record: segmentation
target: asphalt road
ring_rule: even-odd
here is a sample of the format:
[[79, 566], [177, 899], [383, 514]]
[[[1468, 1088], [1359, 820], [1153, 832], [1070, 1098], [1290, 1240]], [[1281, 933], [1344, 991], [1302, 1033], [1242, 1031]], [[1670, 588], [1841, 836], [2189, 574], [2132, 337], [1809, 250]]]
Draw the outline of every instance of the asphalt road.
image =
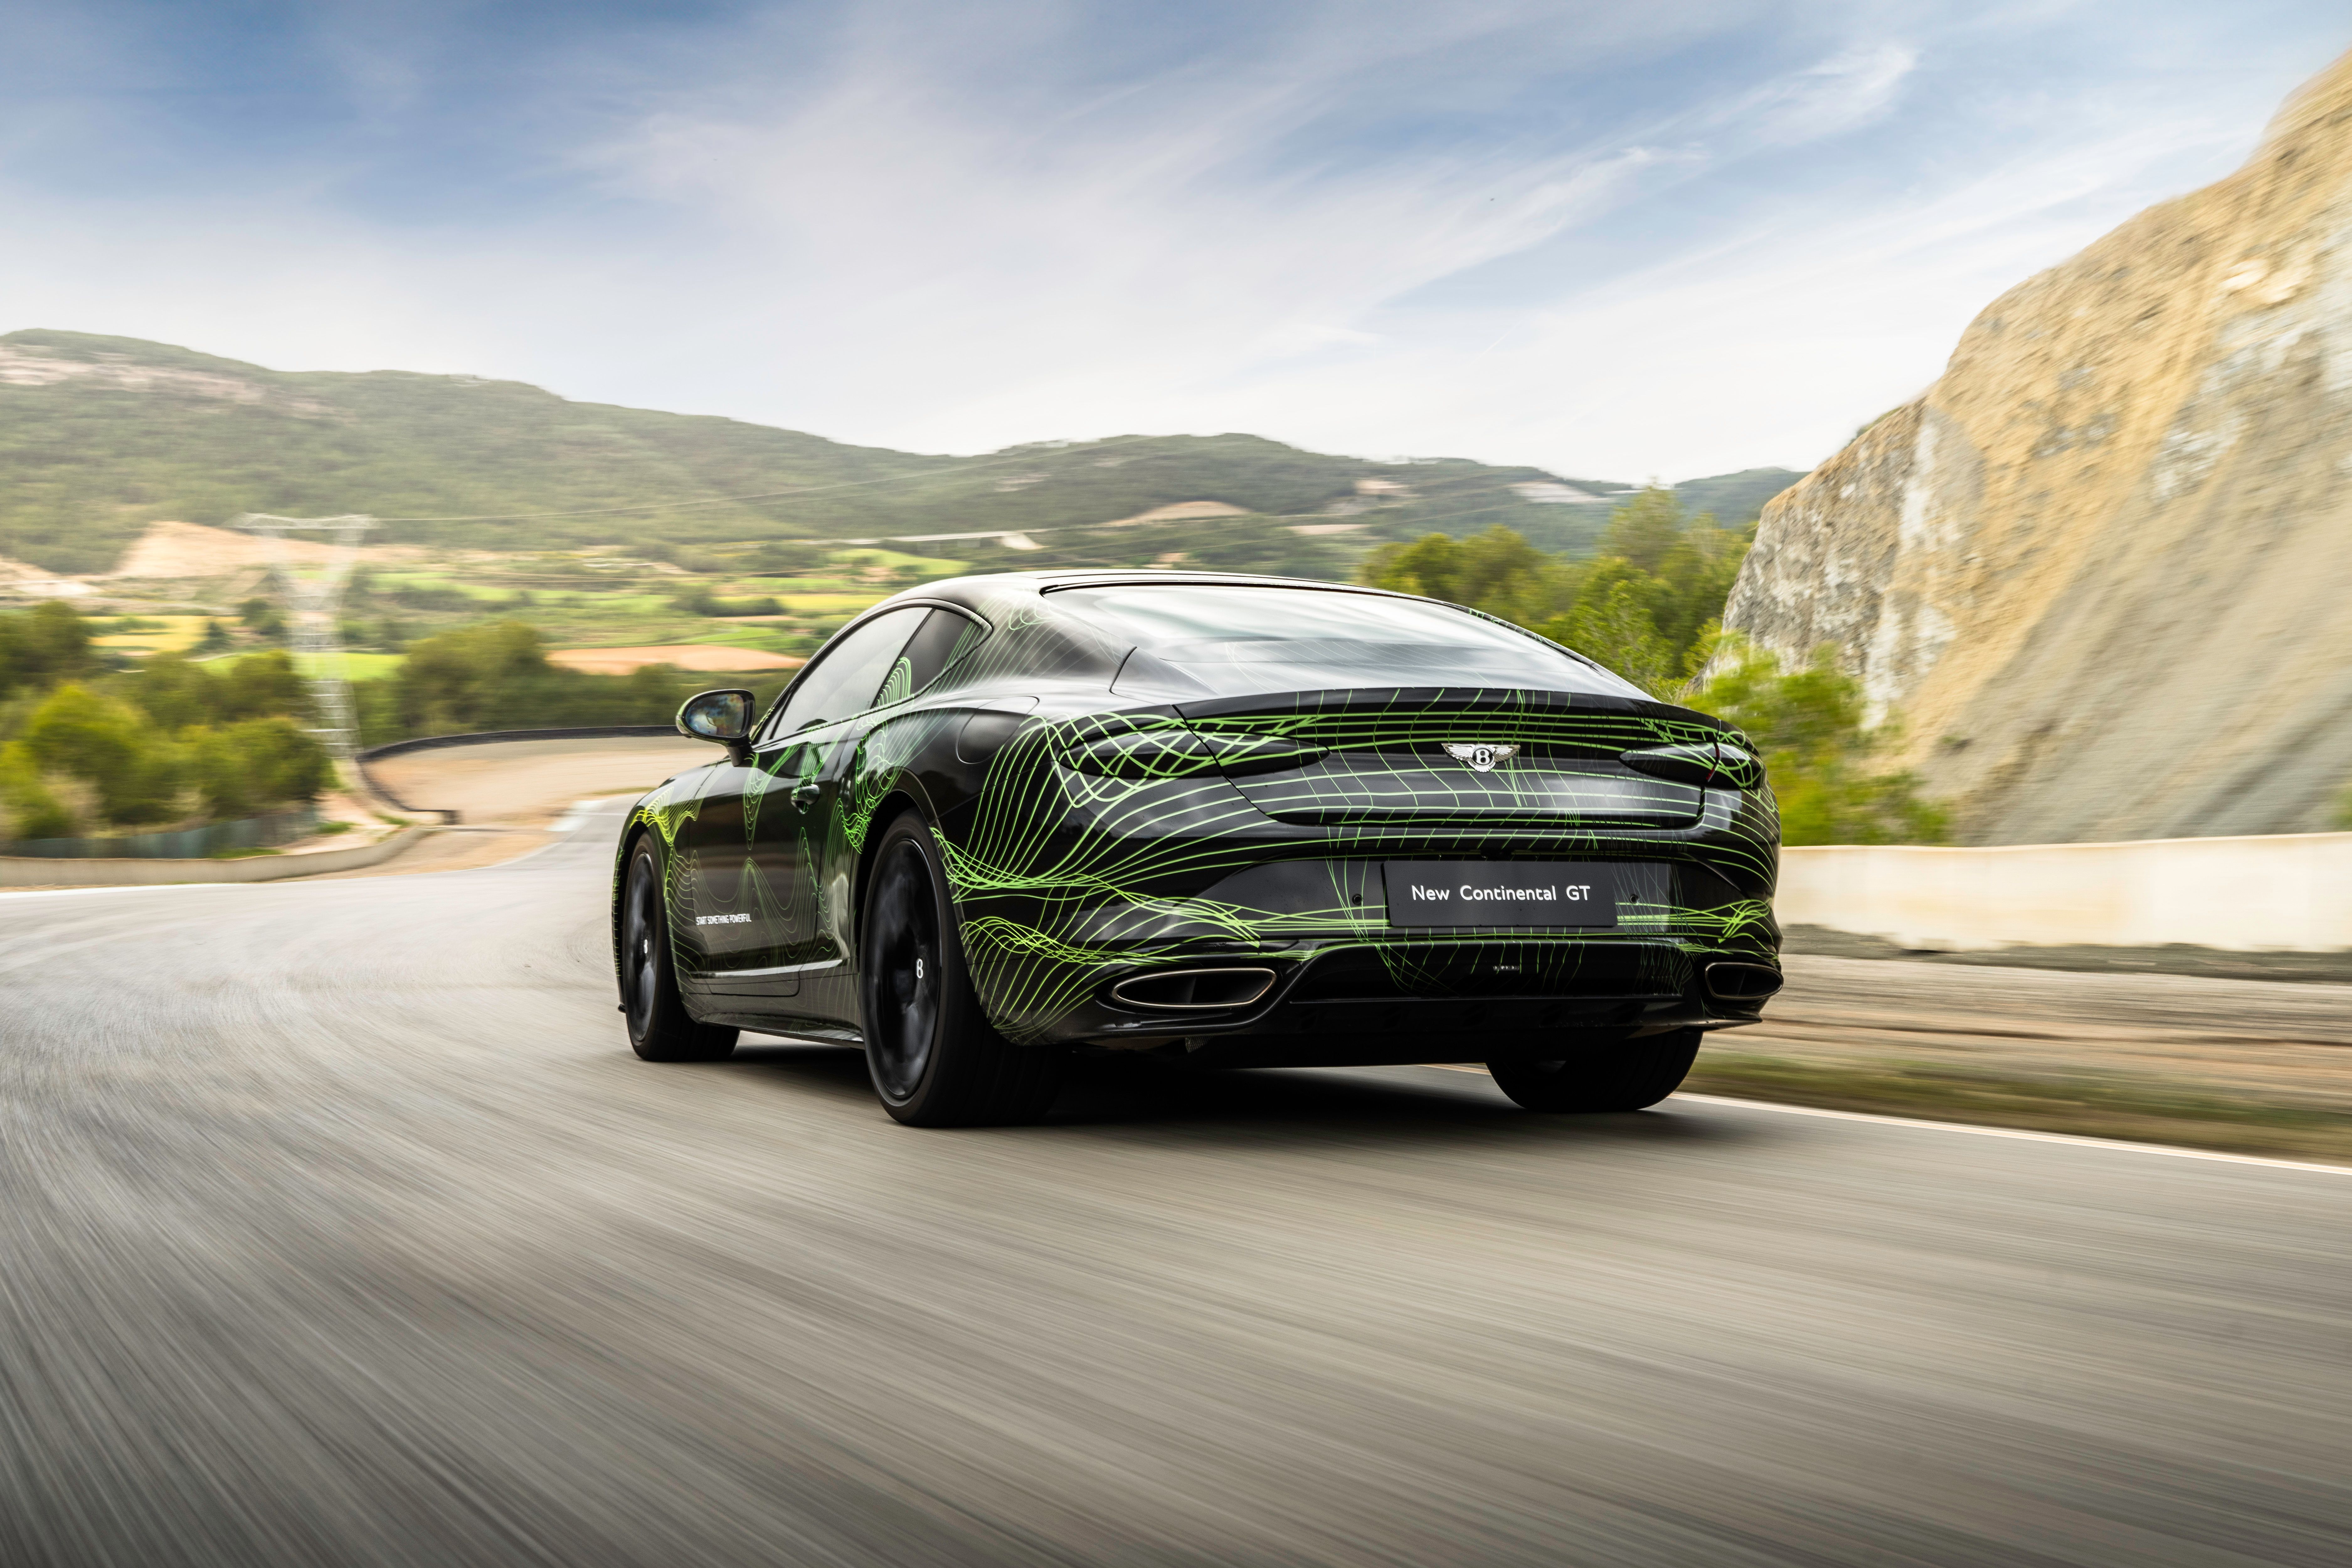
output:
[[628, 1055], [606, 973], [604, 825], [509, 868], [364, 880], [0, 897], [0, 1563], [1016, 1563], [2332, 1564], [2352, 1558], [2352, 1174], [1676, 1100], [1635, 1117], [1545, 1120], [1513, 1110], [1480, 1076], [1432, 1068], [1202, 1077], [1131, 1064], [1089, 1071], [1045, 1127], [965, 1133], [900, 1130], [874, 1106], [855, 1054], [766, 1043], [721, 1066], [654, 1068]]

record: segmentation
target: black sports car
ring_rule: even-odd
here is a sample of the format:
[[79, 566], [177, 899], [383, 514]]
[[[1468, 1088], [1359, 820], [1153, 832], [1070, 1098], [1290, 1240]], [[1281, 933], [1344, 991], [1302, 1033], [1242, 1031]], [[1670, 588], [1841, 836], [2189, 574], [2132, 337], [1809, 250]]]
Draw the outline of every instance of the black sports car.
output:
[[726, 1056], [742, 1028], [863, 1046], [877, 1093], [894, 1118], [919, 1125], [1009, 1121], [1043, 1113], [1071, 1048], [1153, 1052], [1213, 1067], [1482, 1061], [1518, 1104], [1542, 1110], [1629, 1110], [1656, 1102], [1683, 1080], [1706, 1030], [1752, 1022], [1780, 981], [1773, 912], [1778, 810], [1746, 737], [1713, 718], [1658, 701], [1570, 649], [1472, 610], [1402, 594], [1292, 580], [1176, 574], [1039, 573], [961, 578], [898, 595], [842, 628], [757, 721], [751, 691], [703, 692], [680, 710], [680, 730], [725, 747], [725, 757], [654, 789], [630, 813], [618, 847], [613, 923], [623, 1008], [638, 1055], [671, 1062]]

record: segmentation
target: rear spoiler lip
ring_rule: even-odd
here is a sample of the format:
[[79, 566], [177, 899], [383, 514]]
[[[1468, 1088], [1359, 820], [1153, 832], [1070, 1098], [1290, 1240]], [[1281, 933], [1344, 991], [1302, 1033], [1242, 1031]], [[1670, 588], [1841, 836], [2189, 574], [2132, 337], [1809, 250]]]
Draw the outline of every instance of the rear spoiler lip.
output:
[[1283, 712], [1342, 710], [1362, 707], [1456, 708], [1465, 714], [1491, 713], [1498, 717], [1517, 711], [1618, 713], [1694, 723], [1718, 732], [1733, 732], [1736, 727], [1710, 714], [1654, 700], [1633, 700], [1610, 695], [1534, 689], [1389, 686], [1284, 690], [1242, 696], [1186, 698], [1150, 705], [1171, 710], [1187, 720]]

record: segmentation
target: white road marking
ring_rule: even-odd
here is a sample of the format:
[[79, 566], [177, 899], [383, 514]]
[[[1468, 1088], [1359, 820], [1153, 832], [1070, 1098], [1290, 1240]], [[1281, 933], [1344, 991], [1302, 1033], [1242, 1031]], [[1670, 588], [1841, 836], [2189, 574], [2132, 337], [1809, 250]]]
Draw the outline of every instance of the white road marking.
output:
[[268, 885], [263, 883], [190, 882], [181, 883], [137, 884], [47, 889], [0, 890], [0, 899], [34, 898], [112, 893], [152, 892], [165, 890], [196, 889], [243, 888]]
[[1697, 1093], [1679, 1093], [1673, 1098], [1705, 1103], [1759, 1109], [1780, 1113], [1927, 1129], [1973, 1135], [2074, 1145], [2086, 1148], [2162, 1155], [2170, 1157], [2245, 1164], [2352, 1176], [2352, 1166], [2299, 1161], [2130, 1141], [1853, 1111]]

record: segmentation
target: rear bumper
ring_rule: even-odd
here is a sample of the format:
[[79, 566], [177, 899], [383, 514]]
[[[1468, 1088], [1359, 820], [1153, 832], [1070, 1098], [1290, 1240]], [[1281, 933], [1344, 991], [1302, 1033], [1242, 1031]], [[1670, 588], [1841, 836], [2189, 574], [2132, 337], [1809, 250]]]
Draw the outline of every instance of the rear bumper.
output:
[[[1213, 1065], [1363, 1065], [1443, 1060], [1552, 1059], [1570, 1050], [1685, 1028], [1720, 1029], [1760, 1022], [1763, 997], [1711, 994], [1707, 972], [1714, 963], [1737, 963], [1753, 990], [1759, 971], [1778, 972], [1772, 958], [1751, 949], [1711, 952], [1666, 942], [1517, 938], [1332, 946], [1324, 950], [1240, 949], [1130, 965], [1108, 975], [1039, 1038], [1040, 1043], [1083, 1043], [1128, 1051], [1181, 1048], [1189, 1058]], [[1276, 982], [1256, 1000], [1234, 1007], [1146, 1008], [1123, 1004], [1117, 990], [1162, 969], [1219, 967], [1272, 969]]]
[[[1755, 1022], [1756, 1005], [1719, 1005], [1702, 983], [1706, 963], [1738, 962], [1776, 970], [1780, 934], [1771, 911], [1777, 837], [1769, 795], [1708, 789], [1701, 824], [1687, 830], [1634, 832], [1570, 821], [1507, 832], [1301, 828], [1269, 821], [1220, 783], [1178, 826], [1167, 809], [1138, 813], [1132, 836], [1077, 832], [1023, 846], [1020, 855], [964, 852], [950, 860], [965, 953], [984, 1013], [1005, 1037], [1022, 1044], [1191, 1040], [1233, 1037], [1360, 1042], [1354, 1060], [1466, 1059], [1453, 1044], [1400, 1057], [1407, 1040], [1524, 1034], [1556, 1044], [1563, 1031], [1618, 1039], [1647, 1028]], [[1619, 865], [1617, 924], [1605, 929], [1391, 926], [1385, 884], [1387, 863], [1510, 858]], [[1270, 968], [1276, 981], [1245, 1008], [1166, 1014], [1119, 1005], [1113, 988], [1156, 973], [1221, 964]]]

